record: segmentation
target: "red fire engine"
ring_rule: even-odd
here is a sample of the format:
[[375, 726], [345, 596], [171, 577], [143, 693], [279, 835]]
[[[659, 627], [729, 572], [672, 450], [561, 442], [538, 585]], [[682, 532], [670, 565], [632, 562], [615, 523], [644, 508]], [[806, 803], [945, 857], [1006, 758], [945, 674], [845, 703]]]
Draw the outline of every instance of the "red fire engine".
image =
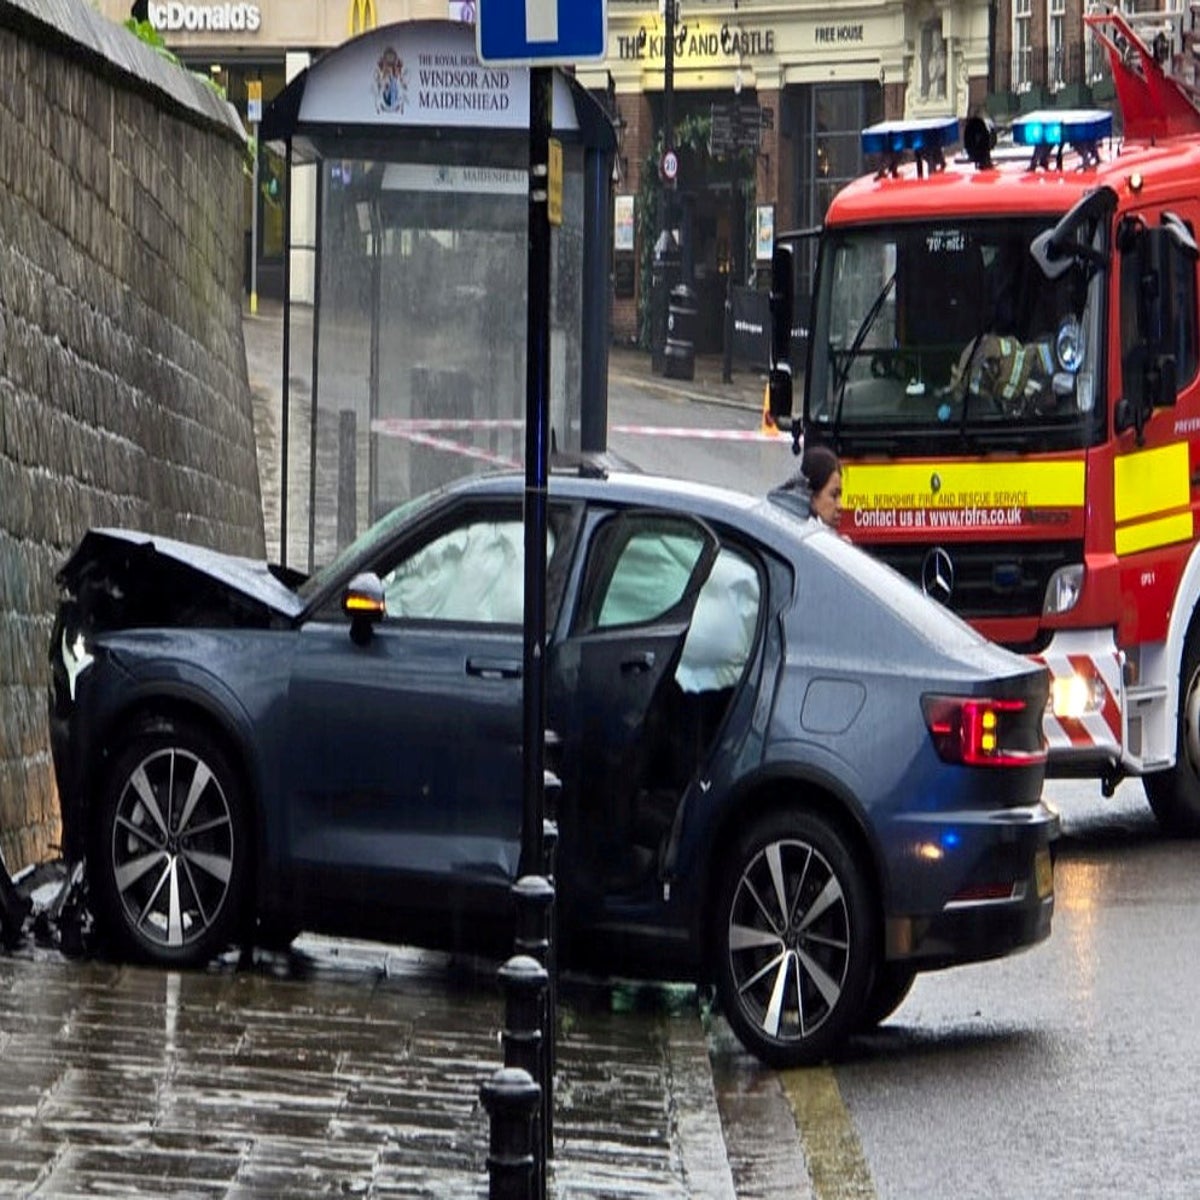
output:
[[966, 121], [959, 154], [956, 118], [885, 122], [863, 132], [863, 151], [880, 155], [879, 172], [849, 184], [833, 199], [821, 230], [782, 235], [776, 244], [771, 412], [780, 423], [792, 418], [793, 299], [803, 238], [817, 232], [802, 411], [792, 423], [794, 438], [833, 445], [844, 463], [843, 530], [996, 641], [1038, 658], [1052, 674], [1052, 696], [1044, 721], [1052, 773], [1097, 776], [1108, 795], [1124, 775], [1138, 775], [1164, 829], [1200, 834], [1200, 359], [1196, 227], [1200, 220], [1200, 110], [1171, 64], [1181, 59], [1162, 29], [1146, 41], [1131, 17], [1109, 13], [1085, 18], [1108, 51], [1123, 127], [1117, 136], [1108, 110], [1046, 110], [1013, 120], [1010, 147], [985, 117]]

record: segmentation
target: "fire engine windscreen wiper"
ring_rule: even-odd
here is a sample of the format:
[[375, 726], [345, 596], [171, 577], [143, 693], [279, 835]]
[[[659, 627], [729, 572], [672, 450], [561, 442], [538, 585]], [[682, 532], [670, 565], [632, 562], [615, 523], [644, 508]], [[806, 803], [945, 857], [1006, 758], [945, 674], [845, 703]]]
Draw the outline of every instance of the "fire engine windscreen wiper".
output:
[[896, 280], [896, 274], [894, 270], [880, 290], [856, 331], [836, 381], [836, 399], [832, 435], [836, 439], [839, 431], [846, 385], [852, 365]]

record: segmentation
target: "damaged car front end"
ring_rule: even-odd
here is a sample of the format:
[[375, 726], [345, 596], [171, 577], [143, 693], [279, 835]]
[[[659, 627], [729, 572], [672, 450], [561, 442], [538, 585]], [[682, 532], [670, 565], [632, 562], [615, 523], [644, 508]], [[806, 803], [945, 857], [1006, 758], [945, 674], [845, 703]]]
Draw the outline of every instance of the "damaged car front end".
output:
[[[173, 697], [186, 706], [210, 704], [213, 693], [207, 682], [190, 686], [186, 677], [144, 667], [158, 655], [153, 630], [288, 629], [303, 606], [293, 589], [305, 578], [303, 574], [164, 538], [123, 530], [89, 530], [57, 575], [61, 598], [50, 643], [49, 721], [51, 748], [60, 797], [64, 870], [61, 893], [41, 916], [59, 942], [78, 944], [89, 901], [84, 863], [95, 842], [104, 779], [110, 768], [113, 729], [137, 723], [139, 705], [147, 711], [146, 720], [163, 720]], [[186, 858], [174, 858], [168, 875], [159, 879], [155, 894], [168, 898], [187, 885]], [[163, 829], [161, 847], [182, 847], [188, 831]], [[140, 807], [142, 823], [152, 810], [143, 803]]]

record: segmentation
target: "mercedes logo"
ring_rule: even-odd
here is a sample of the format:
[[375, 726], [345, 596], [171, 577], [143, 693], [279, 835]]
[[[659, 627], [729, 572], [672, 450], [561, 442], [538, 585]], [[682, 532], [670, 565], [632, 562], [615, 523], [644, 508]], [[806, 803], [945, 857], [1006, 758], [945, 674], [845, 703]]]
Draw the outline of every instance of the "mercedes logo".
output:
[[955, 579], [953, 562], [949, 554], [943, 547], [937, 546], [928, 551], [923, 560], [921, 574], [921, 584], [924, 594], [947, 606], [953, 593]]

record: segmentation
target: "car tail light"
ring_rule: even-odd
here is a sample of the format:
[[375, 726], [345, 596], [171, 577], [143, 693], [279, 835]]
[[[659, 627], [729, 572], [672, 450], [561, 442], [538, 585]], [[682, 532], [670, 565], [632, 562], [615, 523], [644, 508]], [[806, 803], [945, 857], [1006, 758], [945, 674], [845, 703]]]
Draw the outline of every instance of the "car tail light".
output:
[[922, 701], [925, 719], [939, 756], [945, 761], [973, 766], [994, 766], [1007, 767], [1035, 765], [1046, 760], [1046, 746], [1041, 732], [1040, 709], [1034, 714], [1026, 700], [928, 695]]

